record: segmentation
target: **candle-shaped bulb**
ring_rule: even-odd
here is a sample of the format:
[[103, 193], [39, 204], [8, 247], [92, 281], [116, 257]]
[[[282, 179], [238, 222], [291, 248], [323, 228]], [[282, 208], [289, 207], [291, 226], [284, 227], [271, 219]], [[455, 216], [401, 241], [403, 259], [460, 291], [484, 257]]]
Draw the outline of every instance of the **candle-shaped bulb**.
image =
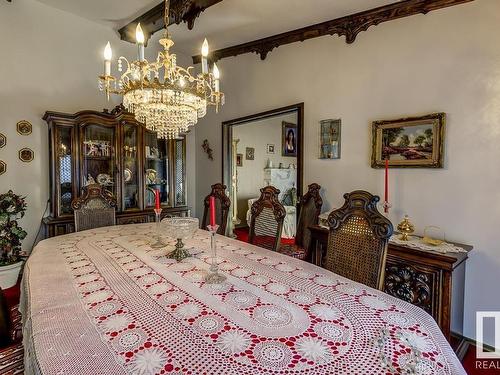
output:
[[214, 86], [215, 92], [220, 92], [220, 72], [216, 64], [214, 62], [213, 70], [214, 82]]
[[109, 40], [104, 50], [104, 75], [106, 76], [110, 76], [111, 74], [111, 68], [112, 50], [110, 44]]
[[203, 74], [207, 74], [208, 72], [208, 64], [207, 57], [209, 52], [209, 48], [207, 39], [205, 38], [201, 49], [202, 57], [201, 61], [202, 65], [202, 72]]
[[136, 28], [136, 42], [139, 44], [144, 44], [145, 41], [145, 37], [141, 26], [139, 22]]
[[213, 73], [214, 79], [219, 80], [220, 78], [220, 72], [216, 64], [214, 62], [213, 69]]
[[110, 44], [109, 40], [105, 47], [104, 52], [104, 59], [107, 61], [111, 61], [112, 57], [112, 50]]
[[209, 51], [209, 47], [207, 39], [205, 38], [203, 43], [202, 45], [201, 52], [202, 56], [206, 58], [208, 55]]

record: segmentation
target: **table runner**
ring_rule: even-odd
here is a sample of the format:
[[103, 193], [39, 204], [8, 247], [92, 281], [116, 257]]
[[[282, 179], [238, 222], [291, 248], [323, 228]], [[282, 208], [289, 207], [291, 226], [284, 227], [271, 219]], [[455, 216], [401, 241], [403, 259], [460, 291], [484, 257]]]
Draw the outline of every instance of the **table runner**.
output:
[[208, 232], [200, 230], [185, 243], [194, 256], [179, 263], [163, 257], [165, 250], [154, 250], [147, 244], [153, 233], [150, 223], [103, 228], [48, 239], [37, 245], [26, 266], [23, 281], [22, 309], [24, 322], [27, 373], [46, 374], [320, 374], [386, 374], [390, 365], [397, 371], [413, 366], [419, 374], [465, 374], [464, 370], [432, 318], [421, 309], [383, 293], [346, 279], [310, 264], [218, 235], [220, 269], [229, 278], [221, 285], [208, 285], [202, 282], [210, 263]]

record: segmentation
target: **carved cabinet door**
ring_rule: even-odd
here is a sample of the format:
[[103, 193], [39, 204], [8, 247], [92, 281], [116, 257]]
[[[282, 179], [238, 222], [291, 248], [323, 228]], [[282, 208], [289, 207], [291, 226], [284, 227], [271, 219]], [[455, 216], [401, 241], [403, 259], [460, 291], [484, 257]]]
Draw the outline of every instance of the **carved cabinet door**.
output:
[[440, 287], [442, 280], [442, 271], [432, 267], [416, 265], [415, 263], [410, 263], [402, 259], [388, 256], [385, 273], [385, 280], [384, 291], [393, 296], [420, 307], [431, 315], [440, 325]]

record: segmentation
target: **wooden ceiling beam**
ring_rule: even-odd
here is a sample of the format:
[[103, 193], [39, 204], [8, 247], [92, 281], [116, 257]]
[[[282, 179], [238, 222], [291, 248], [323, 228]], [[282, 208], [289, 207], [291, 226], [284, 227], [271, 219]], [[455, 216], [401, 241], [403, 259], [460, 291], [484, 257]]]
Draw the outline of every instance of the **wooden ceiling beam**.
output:
[[[152, 34], [158, 31], [165, 28], [164, 15], [165, 2], [164, 1], [143, 14], [125, 26], [118, 30], [121, 39], [135, 44], [135, 29], [139, 21], [147, 39], [146, 44]], [[205, 9], [223, 0], [171, 0], [170, 4], [169, 25], [174, 24], [179, 24], [183, 22], [187, 23], [189, 31], [193, 28], [195, 21]]]
[[[248, 53], [255, 53], [260, 55], [261, 60], [265, 60], [268, 53], [279, 46], [328, 35], [332, 35], [336, 34], [339, 36], [345, 35], [347, 44], [353, 43], [360, 32], [365, 31], [371, 26], [377, 25], [381, 23], [406, 17], [418, 14], [425, 14], [432, 11], [473, 1], [475, 0], [405, 0], [339, 18], [283, 33], [253, 41], [217, 50], [210, 53], [210, 60], [215, 62], [221, 59]], [[196, 55], [192, 57], [194, 64], [201, 62], [201, 55]]]

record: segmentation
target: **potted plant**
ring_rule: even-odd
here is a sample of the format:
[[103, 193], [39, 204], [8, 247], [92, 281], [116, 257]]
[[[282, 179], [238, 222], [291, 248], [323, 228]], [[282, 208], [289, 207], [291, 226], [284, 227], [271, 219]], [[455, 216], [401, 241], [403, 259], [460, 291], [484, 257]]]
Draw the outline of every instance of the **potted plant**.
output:
[[0, 195], [0, 288], [5, 289], [10, 288], [16, 284], [22, 264], [22, 259], [20, 255], [21, 251], [21, 243], [27, 234], [18, 224], [17, 220], [23, 217], [26, 211], [26, 207], [25, 198], [14, 194], [10, 189], [8, 192]]

